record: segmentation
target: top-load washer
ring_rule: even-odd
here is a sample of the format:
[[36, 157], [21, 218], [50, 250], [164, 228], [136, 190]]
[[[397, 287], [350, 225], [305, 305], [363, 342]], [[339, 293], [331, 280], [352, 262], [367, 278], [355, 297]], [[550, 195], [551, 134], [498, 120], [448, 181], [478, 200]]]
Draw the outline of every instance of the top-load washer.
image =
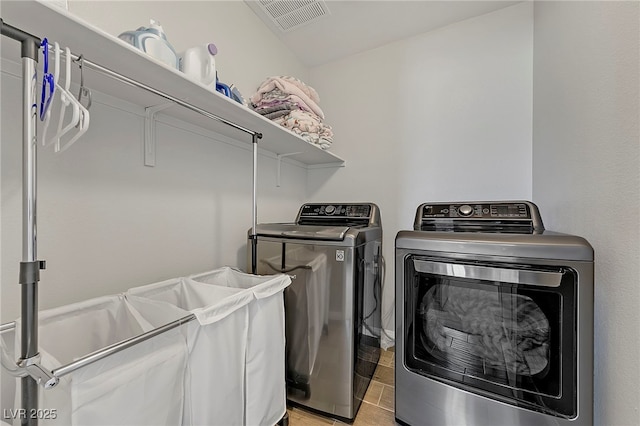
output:
[[257, 224], [256, 228], [257, 248], [257, 274], [287, 273], [293, 281], [285, 291], [286, 378], [288, 402], [351, 422], [355, 417], [376, 367], [380, 353], [381, 311], [382, 232], [379, 208], [374, 203], [340, 203], [322, 204], [312, 203], [301, 206], [294, 223]]
[[537, 206], [528, 201], [499, 201], [495, 202], [463, 202], [425, 203], [418, 207], [413, 231], [399, 231], [396, 238], [396, 347], [395, 416], [400, 423], [412, 425], [556, 425], [591, 425], [593, 421], [593, 249], [584, 238], [545, 230]]

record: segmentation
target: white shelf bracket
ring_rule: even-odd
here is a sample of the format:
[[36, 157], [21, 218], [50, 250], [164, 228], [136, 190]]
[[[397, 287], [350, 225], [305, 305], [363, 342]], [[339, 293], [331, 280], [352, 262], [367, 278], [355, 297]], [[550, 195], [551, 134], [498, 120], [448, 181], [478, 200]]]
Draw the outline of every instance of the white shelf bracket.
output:
[[282, 158], [299, 154], [303, 153], [301, 152], [292, 152], [294, 153], [278, 154], [277, 155], [277, 187], [281, 187], [281, 162]]
[[145, 108], [145, 121], [144, 144], [144, 166], [155, 167], [156, 151], [155, 128], [155, 118], [157, 113], [174, 105], [173, 101], [168, 103], [165, 103], [148, 107]]

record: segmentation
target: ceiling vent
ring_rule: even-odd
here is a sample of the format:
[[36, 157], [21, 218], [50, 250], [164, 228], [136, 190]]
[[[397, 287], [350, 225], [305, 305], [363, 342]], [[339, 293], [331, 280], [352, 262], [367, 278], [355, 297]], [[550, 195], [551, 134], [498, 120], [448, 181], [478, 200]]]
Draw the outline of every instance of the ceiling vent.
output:
[[259, 0], [260, 7], [275, 24], [278, 28], [284, 32], [288, 32], [317, 20], [326, 15], [330, 14], [329, 10], [325, 2], [321, 0]]

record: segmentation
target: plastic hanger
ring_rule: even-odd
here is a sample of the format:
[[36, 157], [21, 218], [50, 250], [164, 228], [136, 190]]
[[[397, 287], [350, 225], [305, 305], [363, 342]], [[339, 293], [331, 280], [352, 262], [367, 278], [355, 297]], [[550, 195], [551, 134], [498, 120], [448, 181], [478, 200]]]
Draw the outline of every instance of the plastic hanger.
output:
[[43, 53], [44, 63], [41, 94], [40, 111], [40, 120], [44, 122], [46, 117], [50, 117], [50, 107], [55, 91], [55, 81], [54, 76], [49, 71], [49, 50], [48, 39], [45, 37], [41, 42], [41, 47], [43, 47]]
[[[70, 50], [67, 46], [65, 49], [66, 62], [65, 64], [66, 68], [65, 83], [64, 87], [59, 84], [59, 78], [56, 83], [56, 87], [60, 92], [60, 96], [62, 104], [58, 124], [57, 132], [53, 139], [55, 146], [55, 150], [57, 153], [60, 149], [60, 138], [74, 128], [78, 123], [80, 119], [80, 107], [75, 98], [69, 91], [71, 70], [71, 55]], [[72, 120], [67, 126], [63, 128], [66, 110], [68, 106], [72, 106]]]
[[[84, 81], [82, 63], [82, 55], [80, 56], [81, 85], [79, 94], [77, 99], [71, 96], [71, 102], [76, 105], [80, 112], [80, 116], [74, 127], [78, 127], [79, 131], [68, 141], [61, 147], [59, 143], [59, 139], [55, 147], [55, 152], [63, 152], [73, 145], [88, 129], [90, 120], [90, 117], [88, 109], [91, 104], [91, 99], [90, 92], [84, 86]], [[86, 108], [80, 100], [83, 94], [88, 92], [88, 104]], [[64, 51], [67, 55], [67, 69], [70, 71], [71, 56], [68, 48]], [[71, 94], [67, 88], [67, 92], [71, 95]]]
[[[57, 80], [60, 74], [60, 48], [58, 43], [54, 41], [54, 65], [55, 67], [52, 80], [53, 86], [55, 88], [57, 84]], [[46, 110], [42, 136], [42, 145], [45, 147], [53, 143], [56, 140], [47, 141], [46, 137], [51, 118], [51, 111], [53, 108], [54, 103]], [[57, 89], [52, 93], [51, 102], [55, 101], [55, 96]], [[48, 51], [48, 45], [44, 48]], [[46, 70], [47, 66], [45, 64], [45, 73], [47, 72]]]
[[77, 104], [80, 110], [81, 116], [79, 122], [79, 131], [68, 141], [61, 147], [58, 143], [55, 148], [55, 152], [63, 152], [73, 145], [88, 129], [90, 121], [90, 117], [89, 112], [83, 105], [78, 102]]

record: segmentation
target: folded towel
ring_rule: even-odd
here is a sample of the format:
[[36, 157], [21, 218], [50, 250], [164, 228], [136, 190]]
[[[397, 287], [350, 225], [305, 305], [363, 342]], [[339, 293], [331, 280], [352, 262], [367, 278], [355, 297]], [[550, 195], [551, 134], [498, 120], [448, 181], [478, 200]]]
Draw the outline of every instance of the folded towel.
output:
[[278, 83], [283, 86], [289, 87], [291, 85], [296, 86], [300, 90], [315, 103], [319, 103], [320, 101], [319, 95], [317, 93], [312, 87], [307, 85], [299, 79], [289, 76], [274, 76], [266, 79], [259, 87], [258, 91], [265, 86], [269, 86], [273, 83]]
[[293, 110], [289, 114], [274, 119], [275, 122], [299, 134], [305, 133], [314, 134], [319, 138], [322, 138], [331, 141], [333, 137], [333, 133], [331, 127], [325, 124], [319, 117], [301, 110]]
[[333, 138], [332, 128], [323, 122], [324, 114], [319, 105], [319, 96], [315, 90], [298, 79], [286, 76], [278, 76], [266, 79], [251, 98], [251, 106], [255, 111], [281, 125], [299, 136], [308, 142], [316, 145], [323, 149], [327, 149], [331, 146]]
[[290, 105], [292, 110], [295, 109], [301, 109], [319, 116], [319, 117], [323, 118], [323, 111], [316, 105], [309, 106], [299, 97], [295, 95], [287, 95], [277, 89], [266, 94], [260, 102], [254, 105], [254, 109], [264, 108], [281, 105]]
[[324, 114], [314, 99], [320, 100], [316, 92], [312, 88], [314, 96], [309, 96], [310, 90], [305, 90], [301, 89], [300, 84], [291, 81], [280, 77], [273, 77], [262, 84], [256, 93], [252, 95], [251, 102], [255, 105], [259, 105], [263, 99], [269, 100], [274, 98], [281, 99], [291, 96], [296, 96], [295, 102], [304, 104], [310, 110], [322, 118], [324, 118]]
[[262, 115], [267, 118], [273, 120], [280, 117], [285, 116], [289, 114], [289, 110], [280, 110], [278, 111], [274, 111], [269, 113], [263, 114]]
[[258, 106], [254, 107], [255, 111], [262, 115], [266, 115], [270, 113], [282, 111], [286, 111], [287, 113], [293, 109], [297, 109], [297, 105], [288, 102], [284, 102], [273, 106]]

